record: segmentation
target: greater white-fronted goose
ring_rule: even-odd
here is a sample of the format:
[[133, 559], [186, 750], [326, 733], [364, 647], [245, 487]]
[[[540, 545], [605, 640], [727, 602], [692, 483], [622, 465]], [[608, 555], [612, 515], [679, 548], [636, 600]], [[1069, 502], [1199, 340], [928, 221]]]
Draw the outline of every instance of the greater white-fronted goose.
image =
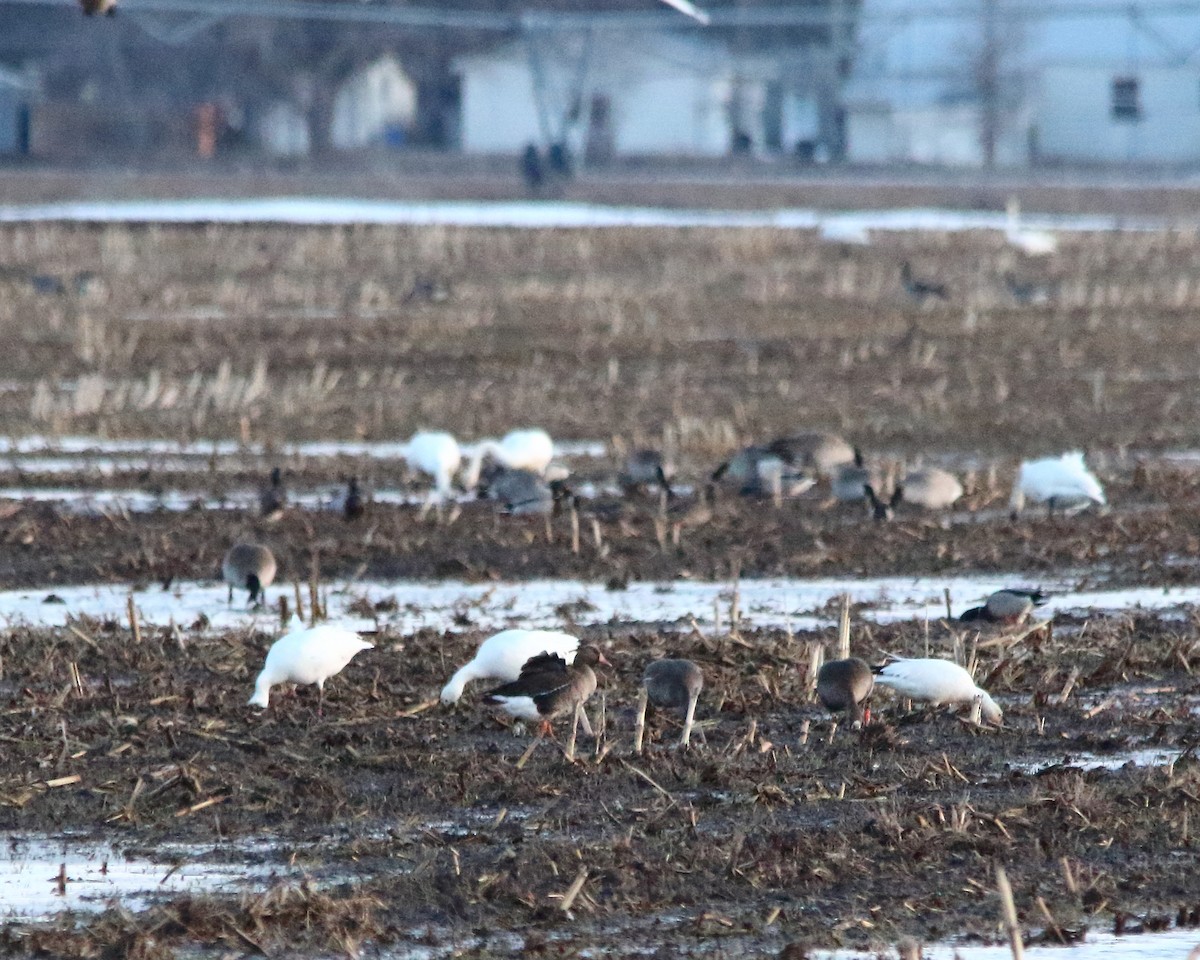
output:
[[265, 709], [269, 706], [270, 687], [287, 682], [301, 685], [316, 684], [319, 690], [318, 715], [323, 713], [323, 689], [325, 681], [339, 673], [359, 651], [373, 648], [373, 644], [362, 639], [357, 633], [333, 625], [323, 624], [312, 627], [296, 629], [276, 641], [268, 651], [263, 668], [256, 681], [254, 694], [248, 703]]
[[860, 658], [853, 657], [826, 662], [819, 670], [817, 680], [817, 694], [823, 705], [831, 712], [845, 712], [852, 724], [859, 725], [869, 721], [869, 710], [866, 705], [874, 686], [874, 676], [870, 666]]
[[978, 687], [969, 673], [962, 667], [950, 661], [934, 658], [897, 658], [873, 669], [876, 683], [891, 688], [903, 697], [928, 703], [932, 706], [962, 704], [971, 705], [976, 699], [980, 700], [982, 719], [998, 724], [1002, 722], [1003, 716], [1001, 709], [987, 692]]
[[579, 648], [570, 666], [564, 658], [555, 654], [539, 654], [525, 663], [517, 680], [491, 690], [484, 698], [485, 703], [499, 707], [515, 719], [539, 721], [539, 731], [543, 736], [552, 733], [551, 720], [571, 712], [585, 703], [596, 689], [597, 680], [592, 667], [609, 663], [598, 648], [591, 644]]
[[703, 673], [700, 667], [690, 659], [660, 659], [648, 664], [644, 672], [643, 681], [649, 702], [656, 707], [668, 709], [679, 709], [684, 711], [684, 727], [680, 743], [685, 746], [690, 743], [690, 736], [693, 725], [696, 705], [703, 686]]
[[224, 556], [222, 566], [222, 578], [229, 586], [228, 602], [232, 603], [234, 589], [246, 589], [249, 594], [249, 602], [256, 607], [261, 607], [265, 598], [265, 590], [274, 580], [277, 570], [276, 558], [268, 547], [256, 544], [238, 543], [231, 547]]

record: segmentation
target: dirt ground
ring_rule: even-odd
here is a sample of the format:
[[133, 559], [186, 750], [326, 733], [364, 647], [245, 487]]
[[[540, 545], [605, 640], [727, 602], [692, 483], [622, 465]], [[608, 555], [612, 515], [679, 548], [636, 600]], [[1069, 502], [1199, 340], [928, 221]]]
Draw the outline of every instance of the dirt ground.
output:
[[[2, 503], [0, 575], [12, 587], [101, 582], [143, 584], [212, 576], [230, 539], [251, 532], [275, 546], [291, 579], [318, 557], [323, 576], [500, 580], [566, 575], [613, 585], [647, 578], [1017, 571], [1122, 584], [1194, 583], [1200, 520], [1197, 474], [1161, 451], [1200, 447], [1198, 238], [1185, 232], [1063, 236], [1061, 253], [1046, 263], [1020, 260], [997, 234], [891, 234], [864, 248], [824, 243], [808, 232], [91, 226], [0, 226], [0, 331], [7, 353], [0, 390], [0, 428], [9, 433], [244, 439], [277, 445], [305, 438], [400, 440], [425, 425], [471, 438], [537, 423], [560, 439], [608, 441], [612, 458], [575, 463], [578, 481], [611, 482], [622, 447], [667, 443], [695, 483], [740, 444], [804, 429], [836, 429], [878, 458], [945, 462], [967, 478], [968, 497], [948, 518], [904, 512], [893, 525], [870, 524], [861, 510], [823, 506], [821, 491], [777, 506], [723, 494], [703, 525], [648, 500], [583, 499], [578, 554], [567, 519], [497, 518], [486, 504], [465, 504], [453, 523], [407, 506], [375, 504], [360, 522], [296, 508], [270, 527], [246, 512], [209, 510], [85, 516], [28, 500]], [[417, 947], [468, 955], [800, 955], [800, 946], [889, 948], [900, 938], [999, 937], [994, 863], [1006, 865], [1026, 930], [1053, 942], [1082, 930], [1200, 923], [1200, 886], [1191, 821], [1200, 804], [1197, 626], [1188, 614], [1058, 617], [1052, 635], [957, 634], [1007, 713], [999, 731], [875, 698], [877, 722], [861, 732], [838, 728], [810, 700], [805, 673], [813, 635], [660, 633], [648, 625], [575, 624], [607, 649], [601, 741], [583, 738], [574, 764], [547, 742], [517, 769], [530, 738], [491, 719], [469, 695], [455, 711], [429, 702], [483, 633], [384, 634], [333, 683], [322, 719], [308, 690], [280, 698], [264, 716], [244, 705], [269, 635], [150, 632], [136, 645], [124, 623], [80, 622], [74, 631], [9, 628], [0, 639], [0, 826], [109, 837], [150, 856], [163, 840], [224, 841], [235, 860], [241, 840], [275, 838], [264, 860], [307, 864], [313, 882], [235, 897], [181, 897], [139, 914], [114, 908], [97, 921], [6, 926], [0, 946], [19, 955], [159, 957], [201, 946], [236, 953], [343, 955]], [[1084, 447], [1114, 507], [1071, 517], [1007, 516], [1008, 481], [1017, 458]], [[691, 656], [705, 667], [704, 743], [681, 752], [672, 718], [656, 717], [646, 754], [631, 754], [631, 707], [643, 664], [666, 651]], [[236, 471], [45, 474], [9, 464], [5, 484], [220, 491], [260, 483], [271, 454]], [[951, 655], [951, 627], [855, 625], [854, 652]], [[379, 487], [410, 482], [394, 462], [290, 462], [292, 487], [314, 489], [354, 470]], [[950, 284], [948, 303], [914, 305], [896, 279], [901, 260]], [[1002, 275], [1059, 280], [1054, 302], [1022, 307], [1004, 292]], [[1174, 764], [1083, 769], [1080, 753], [1115, 759], [1145, 748], [1177, 756]], [[587, 870], [569, 914], [558, 898]]]

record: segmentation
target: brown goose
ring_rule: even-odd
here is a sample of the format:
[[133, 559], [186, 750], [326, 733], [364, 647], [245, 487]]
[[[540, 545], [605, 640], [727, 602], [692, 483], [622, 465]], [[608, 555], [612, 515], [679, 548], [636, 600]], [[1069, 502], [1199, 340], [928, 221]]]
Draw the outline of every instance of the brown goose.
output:
[[874, 687], [874, 677], [870, 666], [859, 658], [854, 657], [826, 662], [818, 672], [817, 686], [818, 696], [824, 706], [832, 712], [845, 711], [853, 724], [860, 725], [870, 720], [870, 710], [864, 706]]
[[223, 579], [229, 586], [229, 602], [232, 602], [234, 589], [246, 589], [249, 593], [249, 602], [256, 607], [262, 606], [265, 595], [265, 588], [273, 582], [277, 568], [276, 560], [268, 547], [256, 544], [240, 543], [230, 548], [223, 559], [222, 570]]
[[684, 659], [663, 659], [650, 663], [646, 668], [643, 679], [649, 702], [657, 707], [685, 710], [684, 728], [681, 743], [686, 746], [690, 741], [696, 704], [703, 685], [703, 674], [701, 668], [692, 661]]
[[539, 735], [552, 734], [551, 721], [564, 714], [568, 714], [587, 701], [596, 689], [597, 681], [592, 668], [596, 665], [609, 663], [598, 648], [592, 645], [580, 646], [571, 666], [558, 654], [541, 653], [525, 663], [517, 680], [491, 690], [483, 699], [486, 704], [498, 706], [515, 719], [539, 721]]

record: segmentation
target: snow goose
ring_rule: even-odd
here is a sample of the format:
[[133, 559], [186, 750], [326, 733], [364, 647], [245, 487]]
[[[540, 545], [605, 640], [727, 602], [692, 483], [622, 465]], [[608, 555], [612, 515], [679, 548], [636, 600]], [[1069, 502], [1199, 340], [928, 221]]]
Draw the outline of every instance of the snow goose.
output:
[[265, 598], [265, 588], [273, 582], [277, 571], [277, 562], [270, 549], [263, 545], [239, 543], [231, 547], [224, 556], [222, 564], [223, 581], [229, 585], [228, 603], [232, 603], [234, 589], [246, 589], [249, 593], [249, 602], [256, 607], [261, 607]]
[[906, 472], [901, 483], [896, 488], [893, 495], [894, 507], [903, 501], [929, 510], [947, 509], [960, 499], [964, 492], [962, 485], [954, 475], [945, 470], [935, 467], [924, 467]]
[[596, 646], [586, 645], [579, 648], [570, 667], [562, 656], [551, 653], [538, 654], [524, 664], [517, 679], [492, 690], [484, 698], [485, 703], [499, 707], [515, 719], [540, 721], [540, 732], [543, 736], [552, 732], [550, 722], [555, 718], [582, 706], [596, 689], [597, 682], [593, 666], [609, 663]]
[[334, 625], [322, 624], [315, 627], [294, 629], [274, 643], [268, 651], [263, 668], [256, 681], [254, 694], [248, 703], [265, 709], [269, 706], [270, 687], [287, 682], [300, 685], [316, 684], [319, 692], [318, 715], [322, 715], [323, 701], [323, 689], [325, 681], [339, 673], [359, 651], [373, 648], [373, 644], [362, 639], [357, 633]]
[[625, 496], [631, 496], [644, 489], [656, 484], [669, 498], [672, 494], [669, 481], [675, 476], [675, 465], [659, 451], [651, 449], [641, 449], [634, 452], [627, 458], [621, 471], [618, 476], [618, 481]]
[[874, 687], [874, 676], [869, 665], [859, 657], [828, 661], [819, 670], [817, 680], [817, 694], [823, 705], [831, 712], [845, 711], [853, 724], [859, 725], [869, 721], [869, 710], [864, 707]]
[[405, 446], [403, 454], [410, 467], [432, 478], [435, 484], [430, 494], [430, 499], [448, 499], [452, 494], [452, 480], [462, 463], [462, 453], [456, 440], [450, 433], [439, 431], [419, 431], [413, 435]]
[[1092, 503], [1105, 506], [1106, 500], [1102, 487], [1097, 479], [1085, 465], [1083, 452], [1067, 452], [1056, 458], [1048, 458], [1022, 462], [1010, 499], [1010, 509], [1015, 517], [1024, 507], [1026, 500], [1046, 504], [1050, 515], [1057, 509], [1072, 511], [1082, 509]]
[[1044, 604], [1048, 598], [1042, 591], [1010, 588], [996, 591], [988, 597], [983, 605], [966, 610], [958, 619], [964, 622], [982, 621], [1012, 624], [1021, 624], [1027, 619], [1035, 608]]
[[680, 741], [683, 746], [688, 746], [693, 725], [696, 704], [703, 686], [703, 672], [697, 664], [688, 659], [662, 659], [651, 663], [646, 667], [643, 677], [643, 684], [646, 688], [648, 701], [656, 707], [671, 709], [681, 709], [685, 711], [683, 734]]
[[1048, 256], [1057, 252], [1058, 244], [1056, 236], [1049, 232], [1022, 228], [1020, 224], [1020, 207], [1018, 199], [1014, 196], [1009, 198], [1006, 207], [1006, 225], [1005, 234], [1008, 242], [1029, 256]]
[[278, 467], [274, 467], [271, 472], [268, 485], [259, 492], [259, 503], [261, 515], [268, 521], [278, 520], [282, 515], [287, 503], [287, 492], [282, 479], [282, 470]]
[[950, 661], [934, 658], [897, 658], [873, 669], [876, 684], [890, 688], [903, 697], [928, 703], [934, 707], [951, 704], [971, 704], [977, 697], [981, 703], [981, 714], [984, 720], [998, 724], [1002, 722], [1002, 711], [988, 693], [977, 686], [969, 673], [962, 667]]
[[461, 697], [466, 684], [473, 680], [514, 681], [519, 678], [522, 668], [529, 660], [542, 653], [550, 653], [572, 660], [580, 647], [578, 638], [561, 632], [541, 630], [511, 629], [497, 633], [481, 643], [473, 659], [457, 670], [441, 691], [441, 703], [455, 704]]
[[506, 467], [526, 469], [543, 475], [554, 456], [553, 442], [548, 433], [540, 428], [512, 430], [499, 440], [482, 440], [476, 445], [465, 474], [465, 487], [473, 489], [479, 482], [481, 468], [485, 457], [492, 457]]
[[931, 300], [948, 300], [948, 293], [945, 285], [916, 277], [913, 273], [910, 263], [906, 261], [901, 264], [900, 273], [901, 282], [910, 299], [921, 306]]

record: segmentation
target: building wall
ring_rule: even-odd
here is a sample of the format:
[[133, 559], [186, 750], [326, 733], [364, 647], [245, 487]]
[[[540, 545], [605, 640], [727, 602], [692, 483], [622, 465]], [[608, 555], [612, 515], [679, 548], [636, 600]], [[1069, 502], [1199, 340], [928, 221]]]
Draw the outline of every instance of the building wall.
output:
[[331, 136], [331, 142], [337, 149], [356, 149], [384, 143], [387, 136], [394, 131], [410, 129], [416, 117], [416, 87], [393, 57], [387, 56], [356, 73], [339, 87], [334, 102]]
[[[1034, 111], [1040, 160], [1118, 163], [1135, 162], [1168, 163], [1200, 160], [1200, 68], [1132, 68], [1074, 67], [1047, 67], [1043, 72]], [[1137, 79], [1141, 114], [1137, 121], [1112, 117], [1112, 83], [1117, 76]]]
[[730, 151], [730, 132], [725, 112], [724, 93], [719, 82], [690, 75], [677, 74], [648, 78], [634, 88], [621, 92], [616, 113], [616, 150], [619, 155], [656, 155], [723, 156]]
[[541, 138], [537, 112], [528, 68], [523, 64], [501, 61], [476, 61], [462, 75], [461, 95], [462, 109], [462, 148], [467, 153], [516, 153], [530, 142], [540, 142]]

